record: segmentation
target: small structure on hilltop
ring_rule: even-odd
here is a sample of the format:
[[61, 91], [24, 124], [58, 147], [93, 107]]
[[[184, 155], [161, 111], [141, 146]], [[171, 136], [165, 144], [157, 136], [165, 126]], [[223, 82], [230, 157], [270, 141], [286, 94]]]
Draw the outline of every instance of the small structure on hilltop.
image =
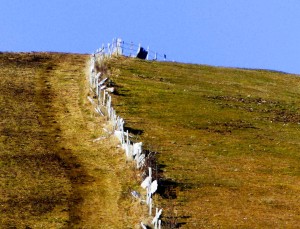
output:
[[93, 54], [102, 54], [110, 56], [115, 55], [120, 55], [125, 56], [142, 59], [145, 60], [166, 60], [166, 54], [161, 55], [156, 52], [152, 51], [150, 51], [149, 47], [149, 45], [147, 49], [143, 48], [140, 44], [136, 45], [132, 42], [128, 43], [124, 42], [121, 38], [117, 38], [112, 40], [112, 43], [108, 43], [106, 47], [103, 43], [102, 48], [95, 50], [97, 51]]

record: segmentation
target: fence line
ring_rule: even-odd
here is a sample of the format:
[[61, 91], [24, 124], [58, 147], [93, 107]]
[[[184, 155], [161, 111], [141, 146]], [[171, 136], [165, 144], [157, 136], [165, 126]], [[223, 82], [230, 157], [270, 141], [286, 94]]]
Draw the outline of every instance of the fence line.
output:
[[[143, 149], [143, 142], [133, 142], [127, 129], [126, 133], [124, 129], [125, 120], [118, 115], [112, 105], [112, 98], [110, 94], [114, 91], [114, 88], [109, 86], [106, 82], [108, 81], [108, 77], [105, 77], [103, 72], [97, 72], [96, 67], [96, 62], [100, 60], [100, 64], [106, 58], [108, 58], [115, 53], [124, 55], [124, 48], [119, 44], [126, 45], [118, 38], [116, 46], [108, 44], [107, 49], [104, 46], [100, 51], [98, 50], [93, 54], [91, 55], [89, 81], [91, 90], [97, 100], [97, 103], [90, 97], [87, 98], [95, 108], [96, 112], [103, 116], [106, 116], [108, 121], [111, 125], [111, 131], [105, 130], [116, 137], [119, 141], [123, 150], [124, 150], [127, 159], [136, 161], [136, 169], [141, 169], [146, 167], [150, 156]], [[152, 196], [157, 191], [158, 185], [157, 180], [153, 180], [152, 172], [152, 168], [148, 166], [148, 175], [145, 180], [141, 183], [141, 187], [146, 190], [146, 200], [141, 200], [148, 205], [149, 211], [149, 216], [152, 216], [153, 202]], [[162, 213], [162, 209], [156, 208], [156, 213], [151, 223], [153, 224], [155, 229], [161, 229], [161, 220], [159, 219]], [[131, 193], [134, 197], [139, 198], [140, 194], [135, 191]], [[143, 228], [147, 228], [142, 221], [140, 226]]]
[[110, 57], [113, 55], [120, 55], [130, 57], [138, 57], [138, 54], [143, 52], [144, 50], [145, 54], [144, 58], [140, 58], [142, 59], [151, 60], [162, 60], [166, 61], [167, 59], [166, 54], [162, 54], [155, 52], [157, 51], [150, 50], [149, 46], [148, 45], [146, 50], [139, 44], [137, 45], [132, 42], [129, 43], [125, 42], [120, 38], [116, 39], [112, 39], [112, 43], [108, 43], [107, 45], [102, 44], [101, 48], [97, 49], [94, 55], [99, 54], [103, 56], [107, 56]]

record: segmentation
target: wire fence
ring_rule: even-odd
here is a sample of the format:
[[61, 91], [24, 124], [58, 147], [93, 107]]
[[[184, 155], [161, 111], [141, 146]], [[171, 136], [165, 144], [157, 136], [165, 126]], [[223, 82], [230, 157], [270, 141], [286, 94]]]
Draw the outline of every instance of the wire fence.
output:
[[[112, 96], [110, 95], [115, 89], [108, 84], [108, 76], [105, 75], [105, 72], [98, 71], [96, 65], [98, 64], [103, 65], [103, 58], [97, 58], [102, 57], [110, 56], [114, 54], [119, 55], [124, 55], [123, 51], [117, 43], [117, 46], [107, 47], [109, 52], [103, 48], [92, 55], [91, 54], [89, 80], [90, 86], [93, 96], [87, 98], [93, 105], [96, 112], [103, 116], [106, 116], [111, 127], [110, 130], [104, 130], [111, 135], [113, 135], [118, 139], [127, 159], [135, 161], [136, 165], [136, 168], [142, 171], [146, 174], [146, 178], [142, 181], [141, 186], [146, 192], [145, 196], [135, 191], [130, 192], [132, 196], [147, 204], [149, 211], [149, 216], [152, 216], [153, 212], [153, 207], [154, 205], [152, 196], [158, 190], [158, 181], [153, 179], [151, 163], [152, 157], [145, 149], [143, 151], [142, 142], [135, 142], [131, 139], [131, 135], [128, 131], [125, 131], [124, 126], [125, 122], [124, 119], [117, 115], [116, 111], [112, 105]], [[154, 217], [151, 223], [155, 229], [161, 229], [161, 222], [160, 217], [162, 213], [162, 209], [156, 208]], [[149, 228], [142, 221], [140, 224], [142, 228]], [[102, 139], [94, 139], [98, 141]]]
[[147, 46], [147, 48], [142, 47], [141, 44], [135, 44], [132, 42], [128, 43], [124, 41], [120, 38], [116, 39], [112, 39], [112, 43], [107, 43], [107, 45], [102, 44], [102, 47], [96, 50], [95, 55], [100, 55], [112, 57], [110, 56], [115, 55], [120, 55], [130, 57], [143, 59], [148, 60], [152, 60], [164, 61], [168, 60], [166, 54], [162, 54], [155, 51], [151, 50], [149, 46]]

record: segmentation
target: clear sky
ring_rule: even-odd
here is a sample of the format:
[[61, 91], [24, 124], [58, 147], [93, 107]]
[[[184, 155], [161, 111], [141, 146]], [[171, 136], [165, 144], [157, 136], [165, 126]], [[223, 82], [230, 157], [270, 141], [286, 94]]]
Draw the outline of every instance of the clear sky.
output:
[[270, 69], [292, 73], [300, 73], [300, 0], [144, 0], [125, 0], [34, 0], [0, 0], [0, 51], [51, 51], [85, 53], [91, 53], [100, 47], [102, 43], [108, 43], [115, 37], [120, 37], [125, 41], [139, 43], [162, 54], [167, 54], [167, 59], [183, 62], [205, 64], [220, 66]]

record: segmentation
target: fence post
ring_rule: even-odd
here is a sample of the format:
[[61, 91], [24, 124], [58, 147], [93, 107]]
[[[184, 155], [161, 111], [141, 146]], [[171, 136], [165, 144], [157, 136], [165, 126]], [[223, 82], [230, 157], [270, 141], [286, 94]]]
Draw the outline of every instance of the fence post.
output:
[[153, 215], [152, 214], [152, 199], [150, 196], [149, 205], [149, 216]]
[[[157, 218], [154, 223], [154, 228], [157, 229], [158, 223], [158, 218]], [[155, 218], [158, 214], [158, 208], [156, 208]]]
[[104, 89], [103, 91], [103, 106], [105, 106], [106, 97], [106, 93]]
[[131, 42], [130, 47], [130, 57], [134, 56], [133, 55], [132, 53], [133, 51], [133, 42]]
[[122, 139], [122, 144], [125, 144], [124, 129], [124, 121], [125, 120], [121, 119], [121, 125]]
[[150, 54], [149, 50], [150, 50], [148, 45], [147, 50], [147, 55], [146, 60], [149, 60], [149, 56]]
[[141, 44], [139, 43], [136, 55], [137, 56], [140, 51], [141, 47]]
[[152, 175], [152, 168], [150, 167], [148, 167], [149, 173], [149, 183], [147, 187], [147, 203], [149, 206], [149, 214], [151, 217], [152, 213], [152, 204], [151, 191]]
[[116, 42], [116, 49], [117, 55], [122, 55], [123, 54], [122, 45], [122, 39], [120, 38], [118, 38]]

